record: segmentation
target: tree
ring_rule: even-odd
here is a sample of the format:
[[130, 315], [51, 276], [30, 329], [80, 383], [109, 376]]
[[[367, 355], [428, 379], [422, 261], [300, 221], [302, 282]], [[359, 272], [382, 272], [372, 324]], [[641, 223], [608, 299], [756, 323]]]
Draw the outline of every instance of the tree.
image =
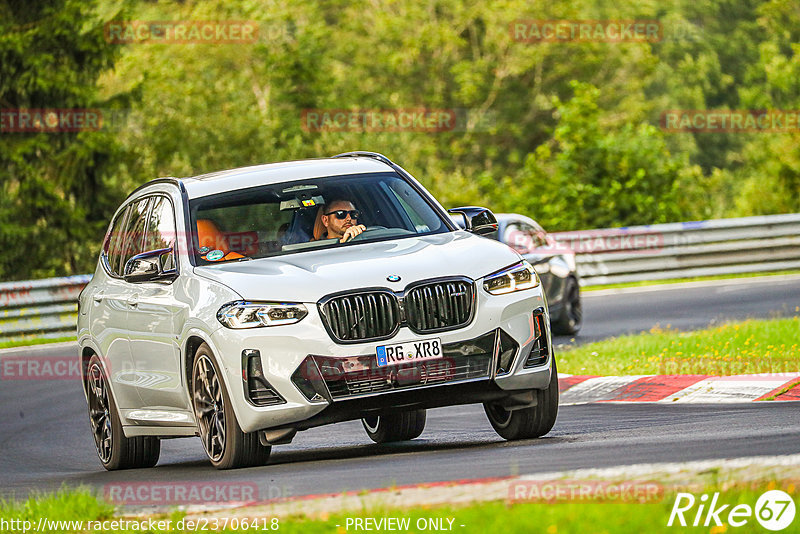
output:
[[[688, 166], [687, 158], [669, 154], [661, 131], [645, 122], [617, 124], [607, 119], [598, 105], [600, 90], [589, 84], [573, 81], [574, 96], [566, 102], [556, 101], [558, 121], [550, 147], [541, 147], [527, 158], [524, 172], [514, 180], [509, 180], [504, 190], [512, 202], [524, 203], [527, 212], [549, 227], [560, 230], [570, 230], [678, 221], [686, 207], [683, 200], [698, 195], [692, 184], [699, 175], [699, 169]], [[525, 184], [521, 189], [514, 187], [514, 182]]]
[[6, 121], [0, 133], [0, 248], [0, 279], [23, 279], [86, 272], [93, 267], [99, 244], [112, 210], [123, 196], [123, 185], [109, 175], [122, 160], [123, 152], [110, 131], [94, 130], [87, 124], [87, 131], [65, 131], [76, 124], [54, 123], [54, 132], [38, 127], [14, 129], [9, 117], [32, 109], [97, 110], [105, 105], [121, 105], [121, 97], [115, 102], [100, 102], [97, 97], [97, 78], [112, 66], [117, 50], [103, 39], [103, 22], [94, 14], [92, 2], [82, 0], [22, 0], [0, 4], [0, 108], [6, 110]]

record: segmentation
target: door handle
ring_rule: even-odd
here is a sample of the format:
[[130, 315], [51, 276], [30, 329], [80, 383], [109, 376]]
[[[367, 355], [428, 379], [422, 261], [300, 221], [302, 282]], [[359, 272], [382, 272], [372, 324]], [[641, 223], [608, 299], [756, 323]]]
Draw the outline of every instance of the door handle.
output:
[[137, 306], [139, 302], [138, 300], [138, 296], [131, 296], [133, 297], [129, 297], [126, 301], [127, 304], [132, 307], [136, 307]]

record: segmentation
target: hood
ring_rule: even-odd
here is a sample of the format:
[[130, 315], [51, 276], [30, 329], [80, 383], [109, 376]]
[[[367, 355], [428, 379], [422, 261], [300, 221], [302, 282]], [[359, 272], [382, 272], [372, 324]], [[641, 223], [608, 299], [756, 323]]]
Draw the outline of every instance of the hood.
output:
[[[472, 279], [477, 279], [519, 261], [521, 256], [504, 244], [463, 231], [301, 252], [276, 257], [197, 267], [195, 273], [229, 287], [247, 300], [315, 303], [324, 296], [341, 291], [370, 287], [384, 287], [398, 292], [414, 281], [447, 276], [466, 276]], [[389, 275], [400, 276], [399, 282], [386, 281]]]

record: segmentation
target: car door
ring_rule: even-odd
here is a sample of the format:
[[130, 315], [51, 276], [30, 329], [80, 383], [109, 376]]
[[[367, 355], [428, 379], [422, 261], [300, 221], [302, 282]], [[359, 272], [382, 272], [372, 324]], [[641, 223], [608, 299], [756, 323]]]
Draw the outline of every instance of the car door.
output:
[[[187, 409], [186, 391], [182, 369], [179, 336], [188, 312], [188, 306], [179, 302], [175, 296], [175, 284], [169, 281], [131, 283], [134, 289], [128, 312], [128, 331], [138, 393], [148, 408]], [[167, 259], [163, 269], [175, 269], [177, 265], [176, 224], [174, 204], [166, 194], [152, 197], [151, 209], [148, 213], [142, 252], [171, 248], [173, 252]]]
[[127, 332], [129, 302], [133, 295], [133, 287], [122, 279], [122, 257], [126, 252], [137, 248], [142, 236], [140, 228], [144, 221], [143, 217], [148, 207], [148, 203], [146, 199], [133, 202], [119, 213], [105, 242], [101, 259], [104, 267], [103, 273], [104, 279], [102, 284], [98, 284], [87, 298], [91, 306], [89, 314], [90, 330], [104, 357], [110, 377], [116, 403], [121, 410], [139, 409], [142, 404], [134, 378], [130, 373], [133, 368], [128, 331]]

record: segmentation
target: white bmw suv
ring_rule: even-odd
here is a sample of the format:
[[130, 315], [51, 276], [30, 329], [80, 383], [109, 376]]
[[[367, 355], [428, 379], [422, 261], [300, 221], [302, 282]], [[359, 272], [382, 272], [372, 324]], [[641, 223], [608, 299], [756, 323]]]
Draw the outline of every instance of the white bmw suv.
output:
[[474, 207], [450, 209], [449, 213], [406, 171], [378, 153], [352, 152], [330, 158], [269, 164], [180, 179], [168, 178], [151, 181], [132, 193], [113, 216], [93, 278], [80, 295], [78, 333], [84, 387], [98, 456], [105, 469], [148, 467], [158, 463], [161, 438], [199, 436], [211, 463], [219, 469], [266, 464], [272, 445], [289, 443], [299, 431], [330, 423], [361, 419], [368, 436], [377, 443], [414, 439], [424, 430], [427, 408], [482, 402], [490, 423], [501, 436], [510, 440], [543, 436], [554, 426], [558, 407], [557, 371], [551, 348], [547, 303], [535, 270], [508, 246], [482, 236], [498, 229], [491, 211]]

